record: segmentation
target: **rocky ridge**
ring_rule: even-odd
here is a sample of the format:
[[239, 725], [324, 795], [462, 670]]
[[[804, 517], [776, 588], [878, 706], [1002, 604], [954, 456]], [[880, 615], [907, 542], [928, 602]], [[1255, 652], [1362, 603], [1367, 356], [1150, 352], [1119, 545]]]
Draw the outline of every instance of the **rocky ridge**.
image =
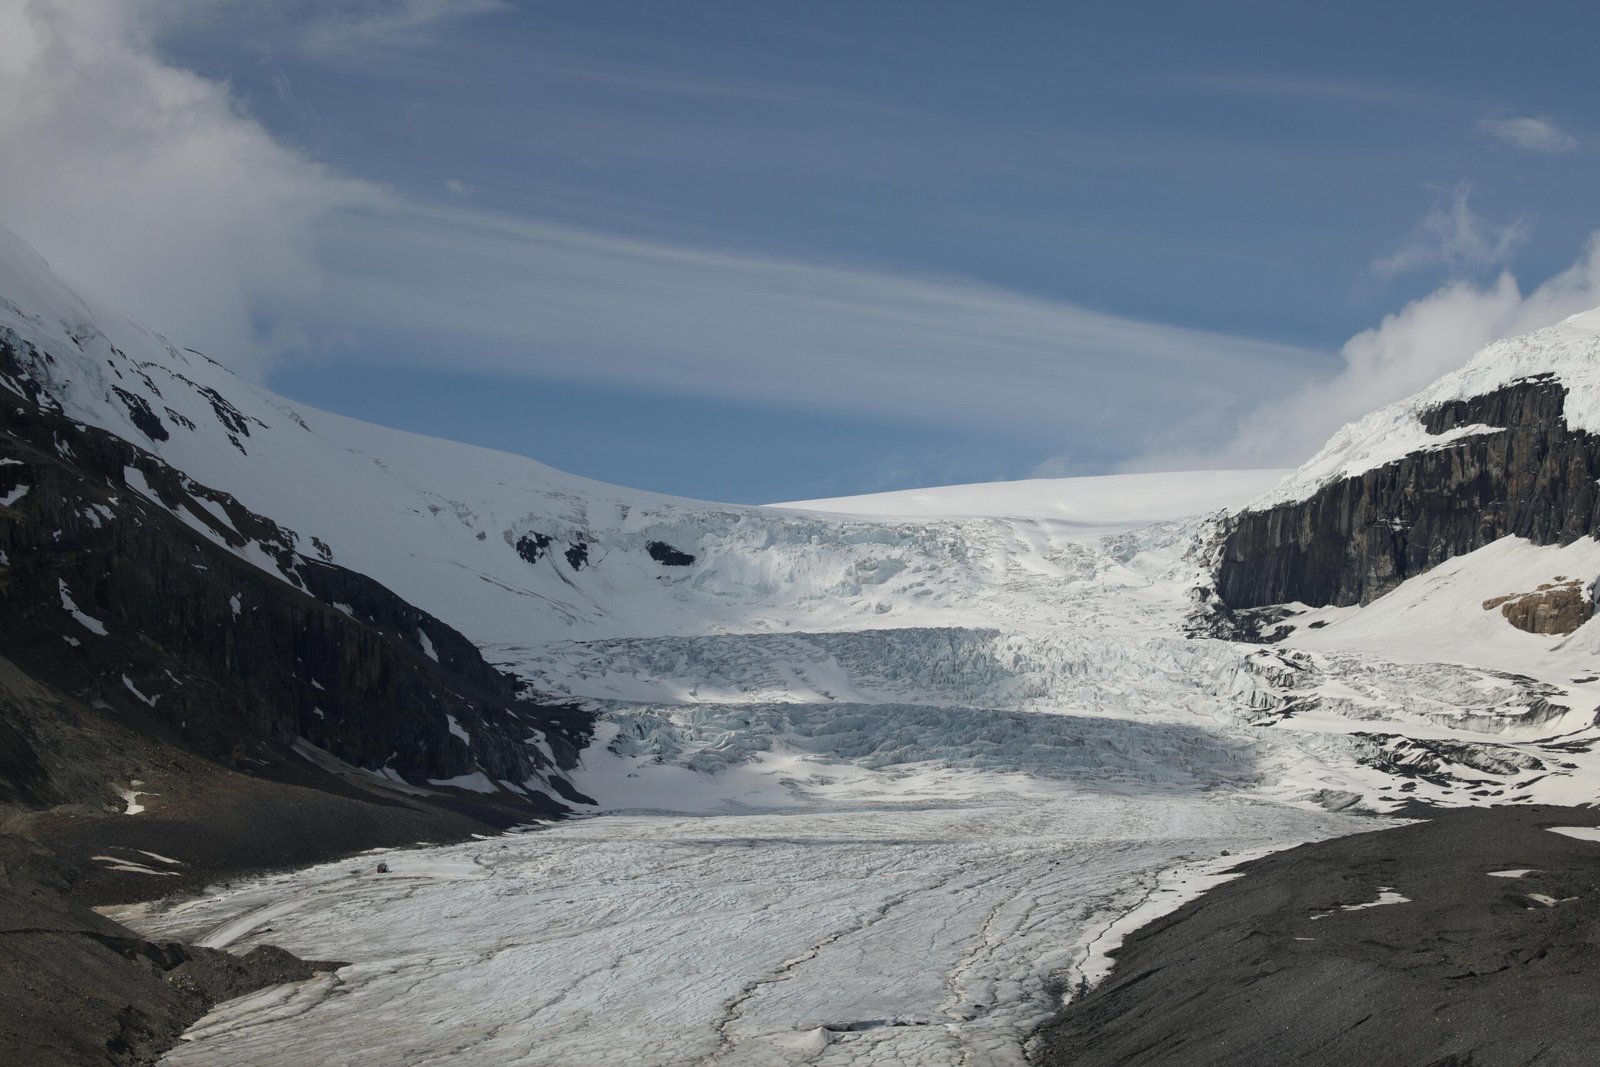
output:
[[[1511, 535], [1542, 545], [1565, 544], [1600, 531], [1600, 436], [1570, 427], [1563, 415], [1568, 389], [1551, 375], [1521, 380], [1480, 396], [1438, 404], [1420, 412], [1421, 426], [1444, 442], [1322, 486], [1307, 498], [1238, 514], [1222, 539], [1216, 571], [1217, 595], [1233, 610], [1296, 602], [1316, 606], [1365, 604], [1442, 562]], [[1466, 426], [1480, 431], [1452, 439], [1445, 435]]]

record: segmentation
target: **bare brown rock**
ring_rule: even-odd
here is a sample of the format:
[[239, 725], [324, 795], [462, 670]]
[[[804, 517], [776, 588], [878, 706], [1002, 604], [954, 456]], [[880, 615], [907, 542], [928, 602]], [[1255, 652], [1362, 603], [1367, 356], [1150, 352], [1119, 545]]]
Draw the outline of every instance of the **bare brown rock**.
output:
[[1512, 626], [1524, 631], [1537, 634], [1570, 634], [1583, 625], [1593, 615], [1593, 604], [1585, 595], [1578, 580], [1559, 580], [1555, 582], [1544, 583], [1531, 592], [1499, 596], [1483, 601], [1483, 608], [1490, 611], [1497, 607]]

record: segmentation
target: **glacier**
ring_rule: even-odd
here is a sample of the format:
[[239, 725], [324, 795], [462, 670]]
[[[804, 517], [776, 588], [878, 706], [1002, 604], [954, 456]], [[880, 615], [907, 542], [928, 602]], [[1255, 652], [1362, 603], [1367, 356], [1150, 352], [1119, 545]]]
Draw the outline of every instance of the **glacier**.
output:
[[[1120, 933], [1199, 892], [1247, 855], [1368, 827], [1412, 803], [1593, 802], [1597, 624], [1564, 638], [1513, 631], [1479, 602], [1564, 575], [1600, 574], [1594, 542], [1547, 549], [1509, 539], [1436, 568], [1362, 608], [1290, 609], [1284, 641], [1271, 647], [1222, 641], [1198, 629], [1220, 512], [1283, 496], [1371, 457], [1405, 411], [1354, 429], [1308, 469], [1055, 479], [754, 507], [685, 500], [587, 481], [519, 457], [377, 427], [294, 404], [68, 290], [22, 243], [0, 231], [0, 336], [24, 354], [28, 376], [70, 417], [111, 431], [283, 526], [295, 552], [360, 571], [457, 629], [533, 694], [576, 701], [595, 716], [595, 737], [570, 779], [589, 800], [569, 822], [487, 840], [371, 855], [213, 888], [200, 897], [106, 909], [144, 934], [242, 950], [269, 941], [306, 957], [351, 960], [341, 971], [223, 1004], [189, 1031], [165, 1063], [878, 1064], [1023, 1063], [1028, 1035], [1080, 980], [1097, 980]], [[1564, 343], [1588, 360], [1590, 325], [1573, 321], [1440, 389], [1461, 391], [1502, 374], [1534, 373]], [[224, 547], [293, 585], [277, 546]], [[479, 774], [406, 788], [513, 789]]]

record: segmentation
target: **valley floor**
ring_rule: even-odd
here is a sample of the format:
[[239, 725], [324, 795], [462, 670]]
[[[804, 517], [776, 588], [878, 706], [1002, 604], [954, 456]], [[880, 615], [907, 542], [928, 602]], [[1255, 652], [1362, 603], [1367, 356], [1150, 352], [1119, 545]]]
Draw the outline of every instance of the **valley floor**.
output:
[[612, 815], [458, 846], [376, 854], [252, 882], [177, 905], [110, 909], [108, 913], [150, 935], [239, 950], [267, 941], [299, 954], [352, 960], [343, 970], [227, 1003], [196, 1025], [163, 1063], [223, 1065], [483, 1062], [501, 1064], [1021, 1064], [1026, 1037], [1058, 1007], [1060, 981], [1101, 965], [1106, 927], [1126, 912], [1174, 906], [1248, 853], [1370, 826], [1372, 821], [1240, 800], [1059, 790], [975, 796], [963, 802], [842, 805], [712, 816]]

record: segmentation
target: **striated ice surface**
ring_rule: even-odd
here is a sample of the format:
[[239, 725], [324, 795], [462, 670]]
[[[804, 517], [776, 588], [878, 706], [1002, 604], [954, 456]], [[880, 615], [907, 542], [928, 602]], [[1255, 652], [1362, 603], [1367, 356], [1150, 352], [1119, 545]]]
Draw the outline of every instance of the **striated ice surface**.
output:
[[1235, 800], [1065, 793], [945, 801], [713, 816], [615, 815], [491, 841], [382, 855], [390, 873], [375, 874], [376, 855], [268, 879], [142, 917], [139, 925], [164, 937], [197, 937], [238, 950], [269, 941], [306, 956], [338, 956], [352, 965], [333, 975], [230, 1002], [199, 1022], [163, 1062], [170, 1065], [349, 1064], [1022, 1064], [1025, 1037], [1054, 1007], [1070, 972], [1100, 950], [1091, 943], [1114, 918], [1190, 878], [1174, 869], [1193, 865], [1196, 889], [1222, 849], [1243, 852], [1360, 828], [1362, 820]]

